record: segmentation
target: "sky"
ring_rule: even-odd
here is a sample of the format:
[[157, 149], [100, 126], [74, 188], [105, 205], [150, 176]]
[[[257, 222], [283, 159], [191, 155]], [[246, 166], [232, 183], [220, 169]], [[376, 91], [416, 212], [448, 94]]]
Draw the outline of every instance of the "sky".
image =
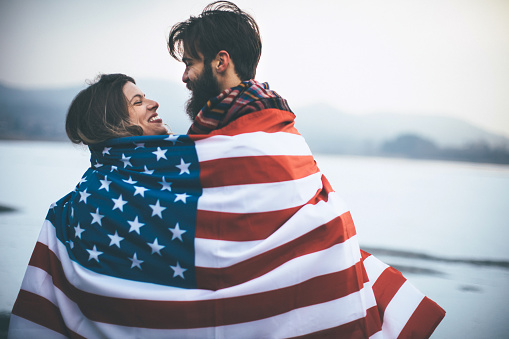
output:
[[[492, 132], [509, 137], [509, 0], [329, 0], [302, 1], [298, 0], [240, 0], [234, 2], [254, 17], [260, 26], [263, 48], [256, 79], [270, 84], [271, 88], [287, 99], [294, 111], [300, 106], [324, 103], [349, 114], [392, 113], [438, 115], [456, 117]], [[135, 0], [44, 0], [0, 0], [0, 84], [23, 88], [55, 88], [82, 84], [100, 73], [122, 72], [136, 78], [155, 78], [180, 83], [184, 66], [169, 56], [166, 45], [167, 34], [172, 25], [200, 12], [211, 1]]]

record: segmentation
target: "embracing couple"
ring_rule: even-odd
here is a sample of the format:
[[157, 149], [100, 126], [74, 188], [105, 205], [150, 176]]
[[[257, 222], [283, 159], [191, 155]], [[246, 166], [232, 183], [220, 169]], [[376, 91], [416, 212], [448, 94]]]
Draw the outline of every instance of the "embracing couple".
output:
[[71, 142], [87, 144], [91, 152], [91, 164], [73, 190], [50, 207], [37, 242], [11, 316], [8, 338], [395, 338], [427, 338], [446, 314], [440, 307], [417, 290], [396, 270], [360, 249], [353, 221], [346, 206], [319, 169], [305, 141], [294, 127], [295, 116], [284, 99], [254, 78], [261, 53], [261, 41], [257, 24], [252, 17], [230, 2], [220, 1], [207, 6], [201, 14], [173, 26], [168, 39], [169, 53], [186, 66], [182, 79], [192, 94], [186, 109], [193, 122], [187, 135], [172, 135], [157, 113], [158, 103], [147, 98], [131, 77], [121, 74], [106, 74], [76, 96], [67, 112], [66, 130]]

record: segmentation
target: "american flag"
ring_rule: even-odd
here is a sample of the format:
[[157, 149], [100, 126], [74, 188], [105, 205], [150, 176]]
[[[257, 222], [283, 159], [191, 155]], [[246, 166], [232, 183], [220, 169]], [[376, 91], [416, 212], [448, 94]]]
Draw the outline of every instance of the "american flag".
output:
[[270, 109], [241, 117], [227, 126], [208, 135], [151, 136], [116, 139], [91, 148], [91, 165], [72, 192], [50, 206], [12, 313], [9, 338], [45, 337], [102, 338], [386, 338], [422, 338], [430, 336], [445, 314], [443, 310], [411, 285], [399, 272], [360, 250], [354, 224], [346, 206], [318, 168], [304, 139], [293, 126], [293, 113]]

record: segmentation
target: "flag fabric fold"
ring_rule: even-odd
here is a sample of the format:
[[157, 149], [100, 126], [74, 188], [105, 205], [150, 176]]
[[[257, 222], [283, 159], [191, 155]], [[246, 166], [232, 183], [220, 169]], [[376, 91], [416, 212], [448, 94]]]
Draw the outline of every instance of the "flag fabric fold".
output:
[[148, 136], [116, 139], [91, 147], [91, 165], [72, 192], [50, 206], [12, 313], [8, 338], [44, 337], [101, 338], [397, 338], [427, 338], [446, 314], [443, 310], [411, 285], [400, 273], [359, 248], [355, 227], [348, 209], [317, 166], [305, 141], [295, 128], [293, 113], [276, 109], [266, 109], [239, 118], [225, 127], [206, 135]]

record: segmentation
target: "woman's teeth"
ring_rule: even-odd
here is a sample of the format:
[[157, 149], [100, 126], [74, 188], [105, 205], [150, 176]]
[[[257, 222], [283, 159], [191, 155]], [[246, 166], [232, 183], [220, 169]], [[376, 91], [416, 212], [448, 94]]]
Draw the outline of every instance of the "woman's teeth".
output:
[[157, 120], [161, 120], [161, 118], [157, 115], [149, 119], [149, 122], [153, 122]]

